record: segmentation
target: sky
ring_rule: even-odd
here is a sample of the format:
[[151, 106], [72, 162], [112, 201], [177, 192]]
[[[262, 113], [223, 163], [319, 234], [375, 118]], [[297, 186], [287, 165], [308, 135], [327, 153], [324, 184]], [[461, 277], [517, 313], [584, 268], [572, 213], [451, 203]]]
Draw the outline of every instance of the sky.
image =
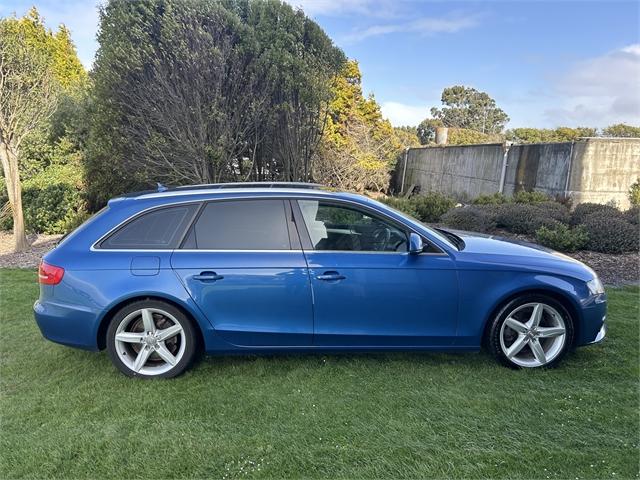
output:
[[[579, 126], [602, 127], [616, 123], [640, 124], [640, 1], [512, 1], [344, 0], [286, 0], [293, 6], [302, 9], [321, 26], [348, 57], [358, 60], [363, 76], [363, 90], [374, 95], [384, 114], [395, 126], [415, 125], [429, 116], [430, 107], [439, 106], [443, 87], [462, 84], [487, 92], [510, 117], [509, 128], [525, 127], [552, 128], [559, 126]], [[52, 29], [63, 23], [69, 28], [83, 64], [90, 69], [97, 46], [95, 38], [99, 21], [97, 0], [0, 0], [0, 16], [23, 14], [34, 4]]]

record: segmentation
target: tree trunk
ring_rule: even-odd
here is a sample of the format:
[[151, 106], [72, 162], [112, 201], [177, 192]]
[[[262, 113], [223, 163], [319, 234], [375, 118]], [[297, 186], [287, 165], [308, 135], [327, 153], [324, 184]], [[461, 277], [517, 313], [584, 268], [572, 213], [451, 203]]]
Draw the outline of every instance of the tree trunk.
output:
[[19, 252], [25, 251], [29, 246], [26, 236], [25, 229], [22, 205], [22, 195], [17, 156], [9, 147], [5, 142], [0, 142], [0, 159], [2, 163], [10, 205], [12, 210], [14, 239], [15, 244], [14, 251]]

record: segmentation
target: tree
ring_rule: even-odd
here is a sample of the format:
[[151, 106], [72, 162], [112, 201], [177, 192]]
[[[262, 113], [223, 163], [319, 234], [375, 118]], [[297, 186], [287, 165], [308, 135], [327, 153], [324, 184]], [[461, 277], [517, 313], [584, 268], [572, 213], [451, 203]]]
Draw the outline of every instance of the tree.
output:
[[25, 251], [28, 247], [25, 230], [22, 201], [22, 189], [19, 169], [20, 149], [26, 137], [40, 127], [54, 113], [58, 89], [48, 56], [38, 37], [46, 34], [40, 18], [33, 9], [25, 18], [19, 20], [14, 18], [0, 19], [0, 154], [10, 207], [12, 211], [15, 251]]
[[603, 136], [613, 137], [636, 138], [640, 138], [640, 127], [632, 126], [621, 123], [604, 128], [602, 132]]
[[441, 121], [443, 126], [473, 130], [486, 134], [494, 134], [501, 133], [509, 119], [506, 113], [497, 106], [495, 101], [488, 94], [469, 87], [459, 86], [453, 86], [444, 89], [441, 98], [444, 108], [432, 107], [431, 112], [433, 119]]
[[302, 13], [279, 1], [240, 0], [185, 2], [178, 0], [143, 0], [136, 2], [112, 0], [101, 11], [100, 45], [94, 67], [95, 90], [88, 170], [95, 207], [113, 194], [160, 180], [172, 183], [204, 183], [258, 179], [303, 180], [309, 179], [311, 158], [322, 131], [324, 108], [329, 99], [329, 81], [339, 70], [344, 56], [317, 25]]
[[506, 136], [507, 140], [517, 143], [534, 143], [557, 142], [567, 142], [574, 141], [582, 137], [591, 137], [596, 136], [597, 131], [595, 128], [581, 127], [572, 128], [568, 127], [559, 127], [555, 129], [518, 128], [506, 131]]
[[332, 86], [333, 100], [329, 103], [327, 122], [324, 135], [313, 166], [313, 176], [316, 181], [342, 189], [361, 191], [367, 190], [379, 192], [388, 190], [389, 175], [404, 145], [398, 138], [391, 124], [383, 118], [378, 104], [372, 96], [364, 98], [361, 86], [361, 75], [357, 62], [348, 60], [341, 74], [334, 81]]
[[399, 127], [394, 127], [394, 132], [399, 142], [403, 148], [413, 148], [421, 146], [420, 140], [418, 136], [418, 131], [417, 127], [411, 126], [403, 126]]

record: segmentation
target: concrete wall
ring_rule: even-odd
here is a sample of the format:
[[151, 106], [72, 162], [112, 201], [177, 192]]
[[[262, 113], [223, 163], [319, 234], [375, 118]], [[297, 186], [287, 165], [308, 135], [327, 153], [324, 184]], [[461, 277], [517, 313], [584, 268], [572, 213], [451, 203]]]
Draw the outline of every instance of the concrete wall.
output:
[[[574, 142], [511, 145], [507, 153], [503, 192], [508, 195], [521, 191], [542, 191], [551, 195], [571, 195], [576, 203], [589, 202], [604, 203], [615, 201], [622, 209], [629, 206], [627, 193], [631, 184], [640, 178], [640, 139], [590, 138]], [[396, 191], [405, 191], [413, 185], [419, 186], [422, 191], [436, 191], [464, 199], [473, 198], [481, 194], [491, 194], [499, 191], [505, 151], [502, 144], [443, 146], [408, 149], [405, 161], [400, 161], [394, 178]]]

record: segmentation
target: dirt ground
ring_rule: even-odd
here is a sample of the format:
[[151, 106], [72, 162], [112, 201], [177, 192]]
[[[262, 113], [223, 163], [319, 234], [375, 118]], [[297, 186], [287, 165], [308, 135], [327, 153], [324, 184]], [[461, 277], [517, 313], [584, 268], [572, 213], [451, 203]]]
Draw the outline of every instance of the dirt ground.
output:
[[[615, 285], [640, 284], [640, 253], [633, 253], [613, 255], [587, 251], [580, 251], [569, 255], [588, 265], [596, 271], [605, 285]], [[32, 246], [29, 251], [17, 254], [12, 252], [13, 246], [12, 235], [8, 232], [0, 232], [0, 268], [35, 268], [44, 254], [55, 246], [61, 235], [30, 235], [29, 240]]]

